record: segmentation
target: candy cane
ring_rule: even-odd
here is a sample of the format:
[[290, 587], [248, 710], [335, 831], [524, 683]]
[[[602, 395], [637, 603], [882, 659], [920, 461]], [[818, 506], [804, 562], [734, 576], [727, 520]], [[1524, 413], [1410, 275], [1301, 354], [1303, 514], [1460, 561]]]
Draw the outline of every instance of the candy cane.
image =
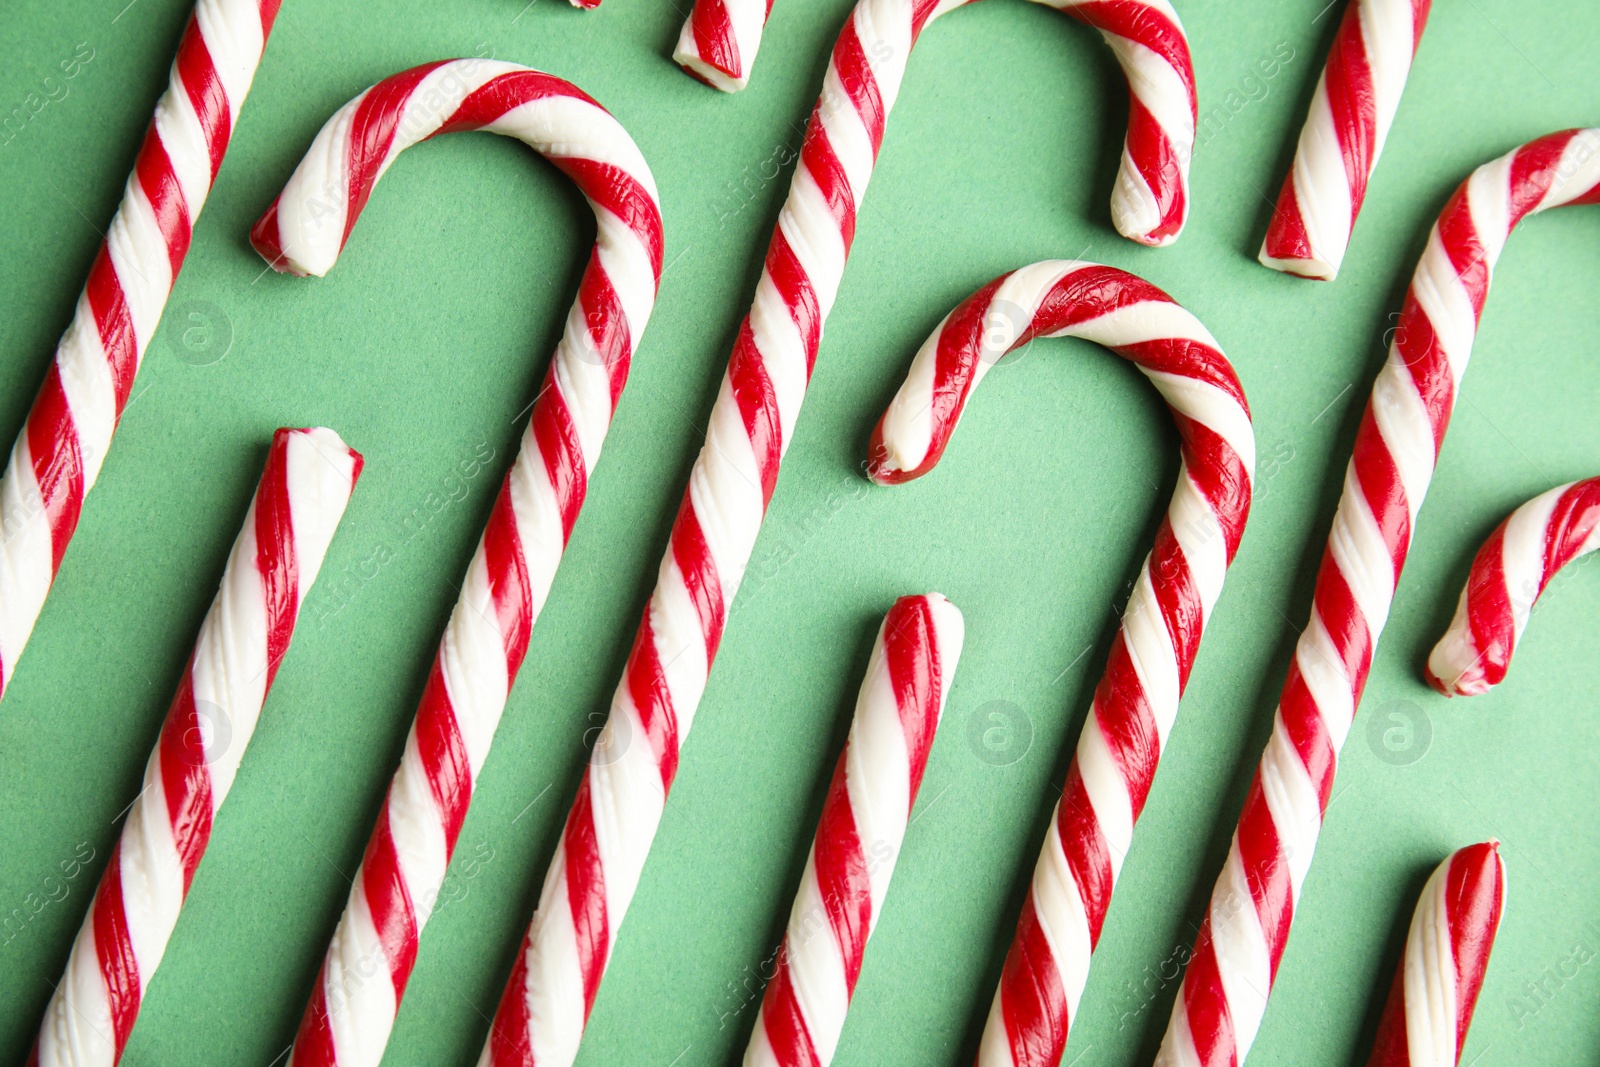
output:
[[145, 353], [190, 246], [192, 231], [218, 172], [278, 11], [280, 0], [199, 0], [181, 39], [166, 92], [160, 97], [120, 205], [91, 269], [85, 289], [0, 480], [0, 696], [12, 678], [78, 524], [84, 499], [95, 483]]
[[[545, 880], [537, 912], [519, 952], [481, 1060], [485, 1065], [571, 1064], [663, 811], [687, 737], [792, 434], [854, 234], [856, 218], [912, 44], [929, 21], [960, 2], [931, 5], [910, 0], [861, 0], [840, 35], [765, 262], [752, 309], [743, 322], [639, 632]], [[1176, 83], [1188, 68], [1188, 51], [1176, 22], [1146, 4], [1111, 2], [1101, 12], [1115, 24], [1165, 47], [1170, 60], [1142, 47], [1119, 52], [1135, 85], [1164, 84], [1149, 64], [1158, 64]], [[1153, 132], [1149, 108], [1135, 105], [1130, 142], [1146, 146]], [[1174, 183], [1164, 188], [1175, 234], [1187, 198]]]
[[404, 148], [444, 132], [484, 130], [522, 139], [575, 181], [598, 219], [596, 242], [514, 463], [503, 482], [445, 631], [410, 734], [296, 1038], [291, 1067], [374, 1067], [382, 1055], [476, 783], [586, 491], [637, 343], [653, 306], [662, 266], [661, 212], [653, 176], [629, 135], [598, 103], [560, 78], [506, 62], [466, 59], [428, 64], [391, 77], [356, 97], [327, 122], [279, 198], [252, 231], [252, 242], [272, 264], [296, 273], [321, 275], [332, 266], [378, 179]]
[[279, 430], [274, 436], [263, 475], [155, 747], [147, 763], [142, 790], [135, 799], [43, 1021], [27, 1067], [110, 1067], [120, 1060], [151, 979], [161, 961], [198, 866], [293, 633], [299, 609], [318, 572], [361, 470], [362, 458], [329, 429]]
[[1314, 592], [1313, 616], [1296, 647], [1265, 753], [1249, 791], [1225, 866], [1214, 891], [1157, 1062], [1165, 1067], [1243, 1063], [1258, 1031], [1329, 800], [1339, 751], [1350, 729], [1455, 402], [1497, 259], [1515, 223], [1529, 215], [1569, 203], [1600, 203], [1600, 128], [1552, 133], [1477, 169], [1446, 204], [1414, 274], [1387, 359], [1363, 416]]
[[1180, 430], [1182, 462], [1173, 498], [1134, 588], [1077, 747], [1027, 895], [980, 1046], [979, 1067], [1057, 1067], [1065, 1047], [1116, 881], [1174, 720], [1203, 633], [1248, 519], [1256, 447], [1246, 399], [1231, 365], [1203, 325], [1162, 291], [1128, 272], [1091, 263], [1047, 260], [996, 278], [951, 312], [921, 348], [901, 388], [873, 433], [868, 473], [882, 485], [917, 478], [937, 465], [977, 383], [1004, 354], [1039, 337], [1082, 337], [1136, 363], [1165, 399]]
[[1478, 551], [1451, 625], [1428, 657], [1427, 676], [1429, 683], [1446, 696], [1482, 694], [1503, 681], [1516, 645], [1527, 626], [1532, 608], [1559, 570], [1575, 559], [1600, 548], [1600, 477], [1557, 487], [1525, 503], [1501, 524]]
[[1428, 18], [1431, 0], [1350, 0], [1311, 103], [1290, 173], [1286, 176], [1259, 259], [1268, 267], [1306, 278], [1332, 281], [1341, 265], [1373, 171], [1395, 117], [1416, 50]]
[[745, 89], [760, 45], [764, 25], [770, 16], [772, 0], [696, 0], [689, 17], [684, 22], [673, 57], [688, 73], [716, 89], [730, 93]]
[[847, 742], [834, 771], [808, 861], [744, 1060], [745, 1067], [824, 1067], [831, 1063], [857, 981], [866, 945], [881, 913], [963, 643], [963, 616], [949, 601], [937, 593], [900, 598], [889, 611], [875, 641]]
[[1422, 891], [1410, 926], [1404, 953], [1383, 1011], [1369, 1067], [1454, 1067], [1458, 1064], [1502, 916], [1507, 878], [1496, 840], [1457, 850], [1436, 869]]

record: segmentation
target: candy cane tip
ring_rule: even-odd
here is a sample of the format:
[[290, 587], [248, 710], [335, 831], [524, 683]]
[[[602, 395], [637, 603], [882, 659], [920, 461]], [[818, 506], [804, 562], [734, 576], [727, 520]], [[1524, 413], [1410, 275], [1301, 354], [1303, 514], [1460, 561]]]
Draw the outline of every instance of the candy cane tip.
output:
[[1275, 256], [1270, 253], [1268, 245], [1264, 244], [1258, 256], [1258, 262], [1269, 268], [1302, 279], [1316, 281], [1332, 281], [1336, 278], [1339, 265], [1310, 254], [1303, 256]]
[[717, 66], [694, 54], [687, 52], [681, 48], [673, 52], [673, 58], [687, 74], [709, 87], [725, 93], [734, 93], [743, 90], [748, 85], [748, 75], [741, 76], [732, 71]]
[[600, 5], [601, 0], [570, 0], [572, 6], [581, 10], [592, 10]]
[[285, 428], [274, 431], [274, 446], [278, 445], [295, 436], [303, 436], [309, 439], [318, 452], [332, 464], [337, 466], [341, 458], [350, 464], [349, 478], [352, 486], [358, 481], [364, 468], [364, 456], [345, 442], [336, 431], [325, 427]]
[[249, 240], [252, 246], [274, 271], [304, 277], [309, 273], [290, 260], [283, 250], [278, 217], [278, 201], [275, 201], [250, 230]]
[[937, 461], [937, 456], [926, 457], [922, 463], [907, 468], [902, 449], [892, 433], [886, 432], [885, 425], [894, 410], [892, 406], [874, 427], [869, 444], [866, 472], [869, 479], [875, 484], [882, 486], [900, 485], [923, 476]]

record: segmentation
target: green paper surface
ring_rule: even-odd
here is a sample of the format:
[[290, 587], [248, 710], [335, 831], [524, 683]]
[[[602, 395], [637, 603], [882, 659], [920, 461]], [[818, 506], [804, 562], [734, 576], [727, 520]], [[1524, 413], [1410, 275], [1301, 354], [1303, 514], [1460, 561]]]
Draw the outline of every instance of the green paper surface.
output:
[[[1262, 269], [1254, 258], [1339, 14], [1315, 0], [1182, 3], [1208, 126], [1193, 164], [1193, 218], [1173, 248], [1146, 250], [1115, 235], [1107, 207], [1128, 106], [1112, 56], [1094, 33], [1036, 4], [993, 0], [942, 17], [921, 39], [894, 111], [803, 415], [579, 1058], [584, 1066], [737, 1064], [755, 1019], [763, 965], [777, 946], [878, 621], [896, 595], [939, 589], [965, 611], [967, 643], [910, 832], [835, 1061], [840, 1067], [970, 1063], [1047, 820], [1122, 607], [1177, 475], [1176, 434], [1156, 395], [1132, 367], [1082, 342], [1039, 342], [988, 377], [936, 473], [898, 490], [861, 478], [867, 433], [927, 334], [956, 302], [998, 273], [1043, 258], [1090, 258], [1141, 273], [1199, 315], [1235, 363], [1253, 407], [1260, 459], [1253, 517], [1210, 626], [1112, 905], [1065, 1060], [1083, 1067], [1149, 1064], [1271, 719], [1385, 335], [1439, 206], [1472, 167], [1548, 131], [1600, 122], [1592, 3], [1438, 3], [1338, 282], [1314, 285]], [[27, 917], [0, 941], [0, 1063], [21, 1063], [67, 957], [240, 524], [275, 426], [327, 424], [366, 455], [366, 465], [123, 1059], [128, 1066], [281, 1064], [409, 726], [434, 648], [575, 289], [594, 225], [574, 188], [519, 143], [456, 135], [407, 151], [378, 188], [339, 265], [322, 281], [267, 275], [245, 237], [329, 114], [374, 80], [432, 58], [490, 53], [569, 77], [614, 112], [649, 159], [663, 197], [669, 267], [589, 495], [474, 797], [444, 900], [426, 931], [385, 1065], [473, 1064], [646, 599], [847, 0], [777, 0], [750, 89], [730, 98], [686, 78], [668, 58], [684, 12], [653, 0], [613, 0], [587, 14], [554, 0], [426, 4], [287, 0], [188, 259], [50, 599], [0, 710], [0, 915]], [[1505, 844], [1509, 905], [1463, 1060], [1480, 1066], [1594, 1063], [1600, 1039], [1600, 832], [1595, 832], [1599, 568], [1578, 566], [1541, 603], [1506, 684], [1486, 697], [1445, 702], [1420, 681], [1478, 544], [1513, 506], [1555, 484], [1599, 473], [1600, 211], [1578, 207], [1529, 220], [1505, 250], [1463, 394], [1344, 762], [1252, 1064], [1363, 1064], [1421, 882], [1450, 849], [1494, 836]], [[31, 116], [0, 136], [0, 437], [20, 429], [119, 197], [189, 12], [189, 0], [10, 0], [0, 10], [0, 109]], [[457, 464], [486, 454], [485, 472], [461, 481]]]

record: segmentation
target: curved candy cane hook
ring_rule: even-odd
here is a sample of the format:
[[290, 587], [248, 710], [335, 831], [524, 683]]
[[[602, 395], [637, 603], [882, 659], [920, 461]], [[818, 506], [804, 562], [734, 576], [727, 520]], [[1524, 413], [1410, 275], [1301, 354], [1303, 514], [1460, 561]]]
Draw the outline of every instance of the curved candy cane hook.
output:
[[[1165, 245], [1179, 236], [1189, 209], [1188, 171], [1194, 143], [1197, 105], [1190, 48], [1177, 14], [1166, 0], [1036, 0], [1096, 29], [1110, 46], [1122, 68], [1131, 96], [1129, 125], [1112, 204], [1112, 219], [1121, 234], [1146, 245]], [[819, 109], [846, 111], [829, 122], [829, 139], [854, 182], [863, 185], [872, 165], [859, 138], [865, 132], [875, 156], [885, 118], [898, 92], [905, 60], [922, 29], [934, 18], [973, 0], [862, 0], [835, 48]], [[716, 88], [731, 92], [745, 87], [772, 0], [698, 0], [682, 31], [674, 57], [688, 72]]]
[[1409, 928], [1404, 952], [1386, 1001], [1368, 1067], [1457, 1067], [1504, 910], [1507, 874], [1495, 840], [1458, 849], [1435, 870], [1423, 889]]
[[1600, 477], [1557, 487], [1523, 504], [1498, 526], [1477, 553], [1451, 625], [1430, 654], [1426, 672], [1429, 683], [1445, 696], [1483, 694], [1503, 680], [1516, 646], [1528, 624], [1532, 608], [1556, 574], [1570, 562], [1600, 548]]
[[395, 75], [356, 97], [327, 122], [280, 196], [252, 231], [252, 242], [274, 266], [297, 273], [321, 274], [332, 266], [378, 179], [405, 147], [445, 132], [480, 130], [521, 138], [575, 181], [595, 212], [598, 236], [514, 463], [505, 477], [443, 636], [410, 735], [297, 1035], [292, 1067], [375, 1067], [381, 1057], [481, 769], [580, 508], [634, 351], [652, 309], [662, 268], [661, 210], [652, 174], [631, 138], [608, 112], [572, 84], [546, 73], [495, 60], [463, 59], [429, 64]]
[[1247, 401], [1231, 364], [1199, 321], [1160, 290], [1129, 272], [1078, 261], [1044, 261], [996, 278], [949, 314], [917, 354], [905, 381], [873, 432], [868, 473], [879, 484], [896, 484], [924, 475], [938, 463], [977, 383], [1004, 354], [1038, 337], [1081, 336], [1133, 362], [1163, 396], [1179, 429], [1182, 461], [1172, 500], [1139, 575], [1093, 700], [1027, 895], [980, 1046], [981, 1067], [1056, 1067], [1063, 1053], [1118, 874], [1175, 718], [1204, 630], [1242, 536], [1251, 503], [1255, 445]]
[[1270, 739], [1246, 799], [1223, 872], [1214, 890], [1156, 1063], [1165, 1067], [1244, 1063], [1260, 1026], [1332, 791], [1339, 750], [1349, 733], [1465, 372], [1495, 263], [1513, 227], [1528, 215], [1568, 204], [1600, 203], [1600, 128], [1550, 134], [1480, 167], [1454, 192], [1435, 225], [1410, 285], [1387, 361], [1376, 379], [1360, 427], [1314, 591], [1312, 619], [1297, 643]]

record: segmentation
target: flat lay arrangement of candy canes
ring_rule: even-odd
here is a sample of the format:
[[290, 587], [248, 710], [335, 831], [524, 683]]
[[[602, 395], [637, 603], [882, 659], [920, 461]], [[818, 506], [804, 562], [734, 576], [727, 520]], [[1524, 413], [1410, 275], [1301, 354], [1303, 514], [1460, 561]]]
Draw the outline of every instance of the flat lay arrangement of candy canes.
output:
[[[91, 613], [134, 583], [158, 620], [183, 617], [139, 551], [141, 523], [211, 523], [160, 494], [127, 503], [153, 453], [198, 448], [237, 468], [264, 446], [264, 468], [208, 610], [182, 672], [157, 666], [177, 687], [160, 725], [114, 724], [115, 772], [103, 744], [71, 773], [111, 825], [66, 829], [85, 843], [68, 879], [0, 919], [1, 1055], [33, 1067], [114, 1067], [188, 1056], [299, 1067], [376, 1067], [444, 1055], [490, 1067], [638, 1061], [642, 1031], [677, 1064], [977, 1063], [982, 1067], [1148, 1062], [1171, 1067], [1277, 1062], [1309, 1039], [1378, 1066], [1527, 1063], [1522, 1026], [1580, 973], [1522, 981], [1533, 927], [1558, 900], [1585, 950], [1582, 906], [1460, 786], [1445, 812], [1369, 814], [1360, 851], [1320, 842], [1352, 773], [1335, 776], [1360, 709], [1372, 679], [1417, 691], [1429, 730], [1488, 736], [1469, 696], [1517, 694], [1516, 646], [1546, 641], [1534, 607], [1600, 546], [1600, 482], [1593, 457], [1552, 477], [1506, 434], [1507, 454], [1536, 469], [1489, 514], [1457, 507], [1456, 568], [1400, 588], [1419, 533], [1431, 483], [1462, 391], [1496, 267], [1519, 223], [1556, 207], [1600, 204], [1600, 129], [1540, 120], [1451, 171], [1421, 157], [1408, 115], [1430, 0], [1347, 0], [1306, 13], [1324, 64], [1295, 67], [1304, 87], [1275, 102], [1270, 191], [1198, 154], [1238, 110], [1209, 104], [1204, 69], [1217, 21], [1169, 0], [1034, 0], [1083, 24], [1117, 86], [1090, 219], [1062, 207], [1068, 226], [967, 207], [1008, 258], [983, 269], [945, 255], [946, 220], [902, 215], [893, 247], [929, 255], [967, 297], [905, 358], [938, 310], [915, 263], [889, 285], [850, 263], [859, 233], [884, 233], [865, 192], [903, 124], [890, 122], [923, 36], [959, 38], [967, 0], [857, 0], [812, 13], [790, 0], [702, 0], [636, 18], [674, 30], [606, 45], [631, 61], [608, 73], [562, 35], [615, 33], [619, 0], [590, 15], [520, 7], [468, 57], [344, 66], [279, 0], [195, 0], [115, 212], [70, 208], [100, 236], [53, 360], [11, 356], [37, 381], [0, 484], [0, 804], [16, 856], [35, 824], [66, 825], [35, 792], [85, 719], [64, 702], [63, 634], [131, 663]], [[242, 295], [283, 320], [320, 313], [317, 277], [374, 309], [401, 310], [382, 287], [332, 271], [370, 203], [392, 219], [429, 212], [478, 227], [507, 190], [452, 183], [452, 203], [419, 209], [376, 185], [407, 149], [455, 131], [519, 140], [578, 188], [596, 231], [550, 357], [521, 343], [532, 393], [506, 397], [516, 454], [479, 463], [495, 484], [460, 489], [483, 525], [471, 551], [414, 562], [455, 592], [449, 611], [372, 598], [319, 611], [319, 572], [380, 573], [394, 554], [355, 555], [398, 505], [355, 491], [365, 460], [332, 429], [263, 430], [309, 406], [387, 472], [403, 461], [363, 439], [411, 416], [337, 368], [351, 344], [396, 350], [396, 372], [412, 379], [404, 340], [276, 328], [300, 350], [251, 354], [292, 377], [175, 407], [181, 426], [129, 418], [157, 339], [187, 332], [165, 312], [192, 249], [211, 287], [254, 248]], [[1030, 354], [1063, 338], [1095, 342], [1156, 387], [1178, 455], [1166, 510], [1132, 521], [1092, 514], [1112, 548], [1086, 547], [1081, 452], [1145, 448], [991, 410], [974, 392], [997, 369], [1012, 408], [1052, 404]], [[876, 423], [856, 426], [849, 520], [829, 498], [801, 528], [837, 572], [804, 591], [761, 556], [816, 483], [781, 477], [810, 387], [852, 357], [901, 382]], [[815, 102], [779, 126], [757, 218], [678, 238], [679, 201], [714, 199], [722, 174], [691, 157], [705, 130], [750, 131], [781, 89]], [[262, 996], [247, 1043], [223, 1049], [183, 1036], [219, 967], [194, 955], [223, 910], [233, 923], [273, 910], [271, 978], [228, 947], [215, 954]], [[268, 843], [261, 822], [319, 759], [302, 720], [324, 703], [386, 720], [321, 793], [328, 822]], [[963, 739], [984, 762], [995, 732], [1016, 743], [1014, 706], [972, 692], [1024, 669], [1044, 671], [1048, 726], [1020, 716], [1034, 771], [979, 782], [948, 755]], [[1257, 440], [1264, 420], [1308, 428], [1365, 391], [1370, 398], [1319, 430], [1330, 469], [1301, 485], [1298, 533], [1259, 506], [1287, 453]], [[963, 499], [997, 500], [967, 464], [1021, 461], [1030, 494], [997, 522], [1064, 558], [1045, 565], [1014, 540], [974, 546]], [[411, 717], [341, 681], [374, 647], [349, 626], [426, 628], [428, 647], [362, 666], [415, 709]], [[669, 276], [694, 246], [762, 229], [709, 299]], [[251, 114], [300, 92], [266, 48], [323, 67], [317, 107], [251, 135]], [[1320, 412], [1283, 409], [1318, 368], [1317, 347], [1361, 354], [1344, 392]], [[892, 296], [917, 327], [887, 335], [844, 312], [847, 346], [824, 329], [857, 288]], [[523, 797], [485, 840], [523, 857], [482, 880], [457, 846], [511, 795]], [[1401, 282], [1349, 266], [1381, 244], [1396, 262], [1421, 253], [1394, 315], [1351, 310]], [[500, 292], [564, 288], [505, 266], [486, 243], [478, 262], [434, 266]], [[1133, 1011], [1113, 1010], [1115, 970], [1177, 933]], [[578, 547], [591, 494], [607, 525], [660, 567]], [[5, 153], [73, 76], [63, 64], [1, 127]], [[1406, 192], [1415, 233], [1369, 206], [1409, 171], [1428, 170], [1431, 193]], [[282, 842], [331, 890], [270, 892]], [[964, 82], [905, 108], [985, 113], [989, 91]], [[963, 837], [918, 822], [955, 788], [972, 799]], [[1350, 1013], [1296, 1034], [1276, 992]], [[1251, 233], [1201, 224], [1226, 189], [1250, 203]], [[708, 946], [762, 960], [732, 983], [696, 969]], [[601, 1020], [620, 995], [688, 1028]], [[966, 444], [962, 418], [995, 419], [1013, 439]], [[688, 913], [662, 919], [658, 895], [673, 864]], [[467, 878], [495, 900], [439, 921]], [[1387, 626], [1428, 645], [1403, 664], [1379, 640]], [[832, 46], [793, 70], [796, 25]], [[224, 446], [210, 423], [248, 410], [251, 429]], [[227, 237], [198, 229], [209, 199], [226, 205]], [[1083, 130], [1029, 131], [1030, 158]], [[614, 422], [632, 467], [598, 462]], [[578, 620], [576, 587], [619, 587]], [[3, 955], [54, 904], [26, 959]], [[678, 436], [661, 455], [636, 429], [647, 421]], [[833, 670], [789, 662], [826, 639]], [[560, 770], [531, 790], [515, 756]], [[1344, 975], [1337, 993], [1306, 992], [1317, 968]], [[225, 906], [205, 880], [234, 863]], [[712, 739], [690, 743], [693, 722], [714, 707]], [[196, 595], [213, 580], [191, 562], [182, 579]], [[1435, 764], [1483, 765], [1454, 744]], [[283, 663], [293, 697], [267, 701]], [[739, 918], [708, 907], [730, 885]], [[729, 837], [760, 815], [760, 844]], [[1510, 60], [1535, 63], [1491, 23]], [[1027, 602], [1056, 618], [1006, 619]], [[737, 764], [716, 788], [718, 748]], [[1106, 397], [1070, 399], [1097, 419]], [[1072, 362], [1117, 362], [1075, 345]], [[225, 169], [235, 142], [253, 163]]]

